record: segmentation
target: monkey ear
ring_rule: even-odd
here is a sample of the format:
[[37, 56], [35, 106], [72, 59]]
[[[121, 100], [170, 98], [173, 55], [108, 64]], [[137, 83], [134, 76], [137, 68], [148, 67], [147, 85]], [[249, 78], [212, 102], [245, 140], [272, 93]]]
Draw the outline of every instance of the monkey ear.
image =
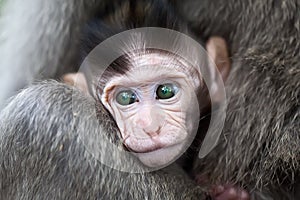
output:
[[[225, 40], [223, 38], [214, 36], [216, 37], [210, 37], [206, 44], [206, 47], [208, 54], [212, 59], [216, 65], [221, 75], [224, 82], [226, 81], [230, 71], [231, 65], [228, 53], [227, 45]], [[214, 66], [209, 66], [212, 67]]]
[[83, 73], [79, 72], [75, 73], [68, 73], [64, 75], [63, 76], [62, 78], [63, 82], [69, 85], [74, 86], [82, 91], [86, 94], [90, 94], [89, 93], [87, 82], [85, 77]]
[[223, 82], [226, 82], [227, 78], [228, 78], [231, 66], [230, 60], [229, 58], [227, 46], [226, 42], [223, 38], [219, 37], [210, 37], [206, 44], [206, 49], [210, 58], [213, 60], [213, 64], [212, 62], [208, 62], [209, 64], [209, 69], [211, 69], [212, 81], [213, 81], [211, 90], [210, 90], [214, 100], [219, 101], [221, 100], [219, 87], [217, 81], [218, 83], [216, 76], [217, 71], [213, 69], [215, 69], [215, 64], [223, 80]]

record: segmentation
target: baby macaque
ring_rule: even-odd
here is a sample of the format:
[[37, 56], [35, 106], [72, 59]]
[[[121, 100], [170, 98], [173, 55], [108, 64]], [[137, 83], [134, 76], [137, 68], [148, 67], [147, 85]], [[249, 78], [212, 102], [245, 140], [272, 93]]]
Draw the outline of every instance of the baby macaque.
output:
[[[145, 49], [127, 53], [119, 58], [110, 66], [105, 71], [101, 77], [99, 77], [96, 89], [96, 96], [109, 112], [114, 119], [120, 131], [123, 143], [126, 149], [134, 153], [144, 165], [151, 167], [156, 167], [165, 166], [180, 156], [187, 148], [193, 140], [197, 131], [200, 118], [200, 111], [210, 106], [210, 99], [207, 88], [199, 68], [192, 66], [192, 64], [183, 58], [173, 53], [157, 49]], [[218, 68], [225, 80], [229, 72], [230, 66], [225, 41], [218, 37], [214, 37], [209, 40], [207, 47], [208, 53], [213, 60], [218, 64]], [[76, 82], [78, 87], [84, 90], [88, 89], [87, 82], [81, 73], [77, 78]], [[72, 82], [72, 78], [75, 74], [69, 74], [64, 77], [65, 82]], [[121, 73], [114, 72], [115, 66], [124, 69]], [[218, 95], [216, 89], [213, 95]], [[208, 67], [215, 68], [214, 65]]]
[[[105, 107], [115, 121], [120, 133], [120, 139], [125, 149], [132, 153], [146, 166], [157, 169], [166, 166], [177, 159], [190, 145], [196, 134], [201, 116], [208, 113], [212, 104], [223, 100], [218, 83], [214, 84], [216, 67], [225, 82], [230, 71], [230, 64], [226, 42], [221, 37], [211, 37], [206, 43], [205, 48], [208, 54], [202, 59], [212, 61], [207, 63], [206, 69], [212, 72], [210, 77], [211, 83], [207, 84], [203, 72], [194, 62], [193, 57], [199, 57], [188, 44], [181, 41], [180, 46], [177, 39], [169, 40], [174, 51], [167, 51], [162, 48], [144, 47], [147, 39], [151, 40], [154, 36], [147, 37], [136, 34], [127, 41], [123, 40], [113, 44], [121, 46], [123, 53], [109, 64], [105, 66], [97, 64], [101, 67], [107, 67], [101, 75], [92, 72], [92, 76], [82, 73], [67, 74], [63, 77], [64, 81], [77, 87], [93, 96], [97, 101]], [[181, 20], [176, 20], [171, 12], [152, 15], [152, 11], [156, 13], [161, 9], [149, 9], [142, 20], [133, 23], [132, 20], [141, 18], [130, 18], [129, 24], [125, 21], [109, 21], [117, 16], [109, 17], [99, 21], [93, 21], [87, 28], [86, 34], [83, 40], [83, 56], [87, 56], [97, 45], [114, 34], [136, 27], [142, 27], [146, 26], [167, 28], [187, 33], [184, 23], [180, 24]], [[247, 193], [233, 186], [229, 187], [215, 186], [210, 194], [215, 199], [229, 200], [234, 199], [248, 199]], [[193, 55], [189, 59], [176, 53], [183, 48]], [[110, 51], [105, 49], [106, 56], [111, 57]], [[154, 20], [155, 15], [164, 19]], [[96, 56], [92, 63], [100, 59]], [[158, 33], [159, 40], [164, 42]], [[111, 49], [111, 44], [106, 46]], [[103, 59], [107, 59], [104, 55]]]
[[[197, 131], [200, 118], [200, 112], [210, 107], [213, 100], [218, 100], [219, 91], [218, 88], [207, 88], [206, 84], [199, 67], [193, 65], [186, 59], [171, 52], [159, 49], [149, 48], [142, 49], [138, 48], [130, 51], [121, 56], [108, 66], [101, 77], [96, 77], [96, 84], [95, 89], [91, 91], [85, 76], [81, 73], [65, 75], [63, 79], [69, 83], [74, 84], [85, 92], [90, 91], [91, 95], [98, 99], [98, 102], [104, 105], [115, 121], [119, 129], [122, 142], [127, 150], [133, 153], [145, 166], [156, 168], [165, 166], [176, 160], [189, 146], [194, 138]], [[212, 62], [208, 62], [207, 68], [214, 72], [216, 66], [225, 82], [230, 70], [230, 63], [226, 43], [221, 37], [211, 37], [206, 44], [206, 48], [208, 56], [217, 65], [211, 65]], [[246, 200], [250, 197], [247, 192], [233, 186], [224, 186], [220, 185], [212, 188], [210, 195], [215, 199], [224, 199], [222, 200], [239, 199]], [[208, 93], [209, 89], [214, 92]], [[210, 83], [211, 86], [216, 84]]]
[[104, 86], [103, 93], [99, 94], [101, 102], [111, 114], [115, 120], [121, 133], [123, 140], [123, 144], [139, 158], [143, 164], [152, 167], [162, 166], [168, 164], [181, 153], [193, 137], [193, 133], [194, 127], [198, 127], [199, 115], [196, 108], [190, 107], [197, 104], [196, 94], [200, 88], [204, 86], [199, 71], [192, 67], [184, 60], [169, 53], [157, 50], [147, 50], [142, 53], [137, 53], [129, 56], [128, 70], [125, 74], [111, 78]]
[[[157, 49], [145, 49], [141, 51], [134, 51], [126, 54], [120, 57], [106, 69], [102, 76], [98, 79], [95, 92], [100, 103], [102, 103], [114, 119], [120, 131], [123, 144], [127, 150], [135, 154], [143, 164], [149, 167], [154, 167], [165, 166], [176, 159], [188, 147], [195, 136], [193, 131], [198, 129], [200, 110], [210, 106], [210, 99], [214, 99], [208, 97], [207, 88], [199, 68], [193, 66], [185, 59], [173, 53]], [[230, 71], [230, 63], [225, 42], [222, 38], [216, 37], [212, 37], [207, 42], [206, 47], [209, 56], [215, 63], [222, 77], [225, 81]], [[210, 195], [215, 199], [227, 200], [236, 199], [246, 200], [250, 198], [247, 192], [233, 186], [224, 186], [220, 185], [211, 188]], [[82, 90], [87, 93], [88, 89], [87, 81], [82, 73], [68, 74], [64, 76], [64, 80], [69, 83], [75, 83]], [[211, 95], [218, 95], [218, 89]], [[122, 70], [116, 71], [116, 67], [122, 68]], [[206, 105], [198, 105], [203, 102]]]

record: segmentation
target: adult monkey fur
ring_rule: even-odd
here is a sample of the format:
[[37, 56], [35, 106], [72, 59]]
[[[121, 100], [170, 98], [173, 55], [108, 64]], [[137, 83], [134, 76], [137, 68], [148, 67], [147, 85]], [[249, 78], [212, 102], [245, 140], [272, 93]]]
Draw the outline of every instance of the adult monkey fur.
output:
[[[167, 171], [160, 171], [148, 174], [129, 174], [116, 171], [102, 165], [98, 162], [86, 151], [82, 142], [78, 139], [78, 135], [87, 130], [98, 133], [104, 130], [108, 132], [116, 132], [114, 124], [108, 120], [103, 120], [100, 128], [97, 120], [89, 115], [94, 108], [94, 101], [85, 96], [77, 91], [72, 95], [73, 89], [62, 84], [54, 82], [46, 82], [27, 89], [17, 95], [1, 113], [1, 172], [1, 198], [6, 199], [30, 199], [34, 198], [41, 199], [84, 199], [107, 198], [115, 197], [119, 199], [139, 199], [143, 198], [156, 199], [204, 199], [203, 192], [192, 180], [187, 178], [176, 169], [176, 176]], [[48, 45], [41, 47], [41, 51], [35, 49], [44, 61], [34, 54], [31, 60], [23, 63], [35, 64], [39, 60], [42, 65], [50, 63], [49, 55], [56, 59], [55, 55], [51, 55], [58, 49], [51, 49]], [[33, 40], [33, 47], [41, 38], [49, 36], [47, 30], [41, 35], [37, 34], [38, 40]], [[59, 33], [54, 35], [54, 41], [60, 38], [57, 42], [64, 42], [63, 38], [58, 37], [63, 33], [56, 29]], [[79, 105], [78, 116], [72, 112], [72, 105]], [[105, 112], [100, 112], [100, 119], [109, 119]], [[21, 55], [20, 60], [17, 61], [16, 66], [26, 59]], [[54, 66], [58, 65], [60, 60], [53, 60]], [[70, 32], [66, 31], [64, 37], [68, 37]], [[64, 12], [70, 8], [62, 6]], [[51, 12], [45, 18], [53, 17]], [[67, 55], [65, 64], [69, 64]], [[108, 148], [104, 142], [102, 148]], [[28, 53], [33, 53], [29, 46]], [[17, 48], [24, 48], [23, 44]], [[48, 77], [52, 74], [45, 73]], [[50, 42], [53, 37], [49, 37]], [[82, 107], [82, 102], [86, 102]], [[107, 156], [104, 152], [102, 156]], [[58, 4], [54, 8], [58, 8]]]
[[[224, 37], [229, 43], [233, 57], [232, 70], [227, 85], [227, 95], [229, 103], [223, 138], [227, 143], [220, 142], [220, 144], [211, 155], [198, 163], [203, 164], [202, 172], [208, 173], [213, 181], [230, 180], [248, 185], [250, 190], [254, 187], [264, 190], [266, 199], [299, 199], [300, 163], [300, 52], [300, 2], [295, 0], [287, 1], [272, 0], [268, 1], [251, 0], [247, 1], [238, 1], [230, 0], [225, 2], [216, 0], [189, 0], [184, 2], [174, 1], [178, 9], [185, 18], [189, 21], [191, 26], [205, 37], [212, 35], [218, 35]], [[213, 161], [216, 157], [221, 159], [217, 162]], [[262, 195], [256, 198], [263, 199]]]
[[[246, 2], [239, 2], [231, 1], [233, 2], [213, 1], [207, 2], [203, 1], [201, 4], [197, 5], [199, 9], [204, 9], [201, 16], [192, 18], [198, 23], [195, 24], [202, 24], [197, 28], [202, 28], [204, 35], [219, 34], [229, 39], [230, 43], [232, 42], [232, 53], [240, 52], [236, 55], [242, 55], [242, 58], [250, 58], [247, 60], [242, 60], [245, 67], [242, 68], [235, 65], [236, 68], [231, 76], [232, 78], [228, 87], [233, 89], [233, 93], [237, 96], [231, 96], [229, 107], [236, 105], [240, 106], [240, 105], [246, 104], [247, 106], [243, 108], [250, 108], [247, 103], [248, 102], [254, 102], [258, 101], [257, 105], [261, 105], [266, 106], [266, 108], [260, 107], [258, 110], [264, 111], [253, 115], [257, 118], [253, 117], [249, 118], [250, 114], [250, 110], [241, 109], [241, 107], [233, 108], [230, 112], [230, 116], [234, 116], [234, 118], [228, 118], [228, 122], [235, 120], [238, 122], [245, 121], [242, 123], [236, 123], [233, 127], [234, 132], [238, 135], [245, 132], [245, 126], [251, 127], [252, 130], [260, 130], [262, 134], [262, 139], [266, 142], [266, 137], [270, 136], [269, 131], [274, 127], [274, 133], [281, 128], [281, 123], [285, 122], [286, 131], [287, 130], [296, 134], [295, 139], [287, 141], [290, 144], [295, 144], [294, 149], [288, 152], [290, 153], [287, 158], [291, 155], [299, 155], [299, 152], [297, 140], [297, 130], [299, 130], [299, 125], [297, 119], [299, 119], [299, 104], [294, 97], [294, 102], [290, 102], [290, 98], [288, 98], [284, 95], [280, 99], [274, 92], [275, 88], [280, 86], [272, 85], [273, 89], [269, 90], [264, 87], [257, 88], [257, 82], [253, 81], [258, 79], [260, 83], [264, 80], [259, 77], [268, 77], [264, 84], [270, 83], [277, 73], [282, 74], [286, 74], [287, 77], [281, 76], [278, 75], [281, 80], [280, 84], [282, 89], [287, 89], [295, 97], [299, 97], [299, 81], [299, 71], [297, 67], [297, 59], [293, 59], [297, 55], [292, 55], [299, 47], [293, 38], [297, 38], [297, 33], [299, 33], [299, 24], [299, 19], [296, 12], [298, 6], [296, 1], [287, 3], [286, 1], [284, 5], [290, 8], [294, 8], [286, 12], [280, 11], [281, 5], [279, 1], [269, 1], [265, 7], [258, 1], [252, 3]], [[3, 47], [1, 44], [1, 55], [7, 55], [3, 53], [8, 53], [8, 56], [3, 56], [0, 66], [6, 69], [13, 67], [17, 69], [22, 69], [24, 67], [29, 69], [29, 75], [31, 78], [32, 70], [37, 74], [42, 67], [44, 67], [48, 70], [52, 69], [44, 66], [53, 66], [54, 72], [65, 63], [70, 63], [73, 59], [70, 58], [71, 52], [65, 50], [72, 44], [69, 40], [65, 40], [65, 34], [46, 34], [37, 32], [36, 35], [32, 35], [30, 31], [27, 33], [23, 31], [29, 30], [39, 30], [40, 26], [40, 22], [45, 23], [44, 26], [50, 29], [41, 29], [47, 33], [51, 28], [56, 27], [60, 30], [64, 28], [66, 30], [71, 30], [67, 35], [75, 39], [79, 32], [78, 28], [83, 24], [89, 12], [83, 12], [95, 8], [104, 8], [107, 2], [103, 1], [97, 3], [89, 1], [88, 3], [76, 1], [72, 2], [73, 1], [54, 1], [44, 2], [36, 1], [26, 2], [26, 5], [22, 6], [24, 2], [15, 0], [17, 1], [9, 1], [9, 5], [13, 5], [11, 9], [7, 9], [8, 13], [4, 12], [4, 16], [14, 15], [14, 20], [25, 26], [14, 26], [11, 22], [12, 19], [7, 20], [5, 27], [9, 27], [4, 31], [7, 31], [7, 37], [12, 38], [9, 40], [5, 40]], [[234, 145], [235, 148], [230, 148], [224, 157], [231, 161], [229, 166], [234, 166], [226, 176], [235, 178], [233, 170], [237, 169], [234, 167], [237, 166], [241, 163], [246, 167], [250, 165], [249, 162], [253, 161], [254, 164], [259, 164], [256, 159], [245, 157], [239, 149], [243, 147]], [[260, 95], [264, 93], [270, 94], [271, 97], [278, 99], [278, 103], [276, 106], [277, 110], [273, 112], [276, 112], [278, 117], [274, 120], [270, 118], [274, 117], [270, 113], [270, 109], [266, 109], [272, 106], [267, 99], [263, 100], [258, 98], [257, 100], [252, 96], [246, 95], [247, 99], [242, 99], [245, 95], [245, 87], [247, 86], [248, 91], [253, 91], [255, 87], [258, 91]], [[56, 42], [57, 48], [49, 52], [47, 48], [37, 44], [42, 37], [44, 39], [50, 43]], [[264, 33], [262, 29], [267, 30], [272, 30], [277, 29], [277, 34], [284, 36], [284, 37], [272, 36], [275, 38], [269, 38], [265, 36], [276, 32], [268, 33]], [[254, 123], [248, 124], [247, 119], [261, 119], [263, 114], [267, 123]], [[56, 17], [60, 18], [60, 16], [65, 16], [70, 18], [66, 22], [62, 21], [62, 24], [55, 26], [57, 21]], [[280, 51], [282, 48], [281, 44], [287, 48], [289, 53], [291, 51], [290, 57], [284, 57]], [[251, 143], [257, 141], [258, 147], [262, 146], [263, 142], [260, 143], [261, 140], [254, 140], [261, 135], [257, 134], [254, 139], [249, 138], [250, 146], [255, 146]], [[280, 158], [284, 157], [280, 152], [286, 152], [285, 147], [283, 151], [274, 151], [280, 153], [281, 157], [276, 156], [270, 157], [272, 161], [277, 161], [282, 159], [276, 159], [276, 157]], [[43, 7], [43, 5], [47, 5], [45, 7], [49, 8], [49, 12], [55, 12], [50, 14], [41, 12], [40, 7]], [[278, 24], [285, 26], [294, 33], [292, 38], [289, 32], [284, 32], [282, 28]], [[247, 47], [253, 47], [254, 44], [261, 48], [252, 49], [254, 50], [251, 54], [251, 51], [246, 52]], [[268, 71], [271, 65], [276, 64], [275, 66], [286, 66], [283, 68], [273, 68], [274, 71]], [[253, 170], [254, 173], [260, 172], [263, 174], [268, 175], [269, 171], [263, 170]], [[262, 37], [258, 37], [257, 41], [249, 40], [247, 39], [252, 39], [253, 35], [259, 35]], [[298, 172], [292, 164], [287, 166], [292, 166], [291, 173], [296, 172], [296, 176]], [[17, 48], [15, 51], [7, 51], [7, 46]], [[261, 68], [255, 68], [250, 66], [257, 66], [257, 60], [259, 58]], [[276, 162], [271, 162], [275, 168], [282, 166]], [[223, 10], [222, 20], [217, 17], [216, 13], [222, 13]], [[290, 109], [290, 116], [285, 114], [285, 121], [282, 113], [288, 113], [286, 112]], [[223, 169], [219, 168], [217, 169], [222, 170], [222, 175], [225, 171], [224, 165], [220, 164]], [[298, 163], [295, 156], [291, 160], [297, 165]], [[38, 18], [40, 17], [37, 16], [41, 16], [42, 21], [29, 20]], [[292, 23], [277, 23], [284, 19], [287, 22], [294, 22]], [[265, 52], [269, 49], [276, 51], [269, 54]], [[247, 85], [242, 84], [244, 80], [250, 80]], [[34, 5], [31, 9], [27, 9], [27, 5]], [[19, 37], [20, 32], [21, 32], [26, 39]], [[24, 11], [32, 13], [29, 15], [24, 15]], [[231, 26], [224, 26], [224, 20]], [[243, 20], [236, 21], [240, 18], [236, 17], [241, 15]], [[264, 56], [255, 52], [263, 51]], [[1, 84], [5, 90], [8, 85], [3, 84]], [[258, 69], [263, 69], [261, 73], [257, 74]], [[270, 20], [271, 16], [279, 20]], [[287, 69], [288, 65], [296, 67]], [[280, 90], [281, 94], [289, 94], [287, 93]], [[227, 130], [232, 126], [229, 122]], [[283, 139], [276, 142], [281, 142], [285, 144]], [[253, 16], [256, 16], [259, 20], [253, 19]], [[246, 148], [246, 154], [251, 152]], [[253, 176], [254, 181], [259, 176]], [[16, 60], [16, 55], [21, 56]], [[270, 15], [264, 15], [269, 11]], [[242, 179], [247, 183], [248, 179]], [[244, 88], [240, 88], [241, 85], [244, 85]], [[65, 22], [67, 26], [62, 26]], [[56, 28], [55, 33], [59, 33]], [[286, 40], [281, 40], [281, 38], [286, 38]], [[263, 46], [267, 50], [261, 49]], [[230, 157], [232, 152], [234, 157]], [[252, 72], [252, 74], [246, 73], [245, 72]], [[266, 16], [270, 16], [263, 19], [262, 18]], [[233, 137], [230, 142], [233, 143]], [[267, 158], [272, 155], [268, 154]], [[39, 46], [39, 50], [35, 48]], [[26, 52], [29, 54], [21, 54]], [[290, 121], [287, 119], [295, 119]], [[293, 149], [293, 145], [289, 146]], [[252, 154], [256, 154], [254, 150]], [[154, 180], [150, 178], [148, 181]], [[256, 22], [261, 21], [261, 24]], [[31, 43], [36, 44], [31, 46]], [[245, 46], [245, 49], [240, 48]], [[1, 78], [1, 81], [6, 80]], [[273, 2], [275, 3], [271, 6], [270, 6]], [[275, 41], [277, 43], [270, 43]], [[294, 47], [290, 49], [291, 45]], [[45, 59], [46, 59], [42, 61], [39, 59]], [[271, 146], [273, 144], [267, 143]], [[150, 190], [153, 188], [146, 188]], [[248, 15], [243, 16], [245, 13]], [[228, 18], [224, 17], [228, 15]], [[276, 71], [275, 74], [271, 74]], [[249, 104], [253, 106], [255, 104]], [[284, 112], [278, 112], [282, 110]], [[273, 126], [278, 124], [279, 126]], [[240, 125], [243, 128], [239, 128]], [[293, 136], [292, 134], [287, 136]], [[278, 147], [284, 147], [282, 145]], [[266, 159], [262, 157], [262, 160]], [[247, 173], [247, 170], [243, 171]], [[158, 185], [153, 187], [159, 187]], [[248, 26], [250, 24], [253, 26]], [[28, 29], [27, 27], [32, 27]], [[269, 27], [268, 29], [264, 27]], [[248, 130], [249, 136], [250, 134]], [[18, 5], [20, 6], [13, 6]], [[81, 6], [74, 6], [79, 5]], [[239, 159], [244, 158], [246, 159]]]

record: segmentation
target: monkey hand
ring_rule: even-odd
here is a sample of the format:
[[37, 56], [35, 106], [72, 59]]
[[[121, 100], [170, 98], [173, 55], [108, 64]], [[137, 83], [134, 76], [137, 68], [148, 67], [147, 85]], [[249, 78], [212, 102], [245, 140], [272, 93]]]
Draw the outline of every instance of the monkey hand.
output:
[[215, 200], [250, 200], [250, 197], [247, 191], [241, 188], [230, 185], [219, 185], [212, 187], [210, 191], [210, 196]]

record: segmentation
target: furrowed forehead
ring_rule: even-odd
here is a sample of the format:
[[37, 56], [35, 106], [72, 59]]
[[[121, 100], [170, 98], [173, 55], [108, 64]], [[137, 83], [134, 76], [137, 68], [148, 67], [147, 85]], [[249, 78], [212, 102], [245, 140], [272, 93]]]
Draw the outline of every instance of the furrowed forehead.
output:
[[176, 70], [181, 71], [188, 73], [193, 76], [197, 74], [201, 74], [200, 71], [200, 67], [192, 65], [189, 61], [177, 54], [165, 50], [148, 48], [146, 49], [138, 49], [125, 54], [121, 56], [115, 60], [108, 66], [103, 75], [108, 74], [122, 75], [128, 71], [134, 68], [138, 68], [142, 66], [160, 64], [167, 67], [168, 65]]
[[164, 68], [167, 68], [175, 72], [181, 72], [187, 75], [187, 77], [202, 79], [201, 78], [200, 68], [192, 65], [192, 64], [185, 59], [178, 55], [174, 53], [163, 50], [157, 49], [147, 49], [143, 51], [138, 51], [132, 52], [128, 54], [129, 60], [129, 67], [128, 65], [129, 70], [137, 70], [144, 67], [159, 66], [159, 65]]
[[145, 73], [149, 73], [149, 69], [158, 70], [164, 72], [169, 72], [170, 74], [174, 74], [178, 72], [185, 74], [185, 76], [195, 82], [197, 82], [196, 85], [199, 85], [202, 79], [199, 67], [195, 67], [189, 62], [185, 59], [178, 55], [174, 53], [163, 50], [157, 49], [142, 49], [138, 50], [132, 51], [123, 55], [114, 61], [106, 70], [100, 79], [98, 86], [101, 92], [107, 82], [113, 77], [118, 77], [126, 75], [130, 75], [134, 71], [141, 71], [141, 75], [145, 69]]

